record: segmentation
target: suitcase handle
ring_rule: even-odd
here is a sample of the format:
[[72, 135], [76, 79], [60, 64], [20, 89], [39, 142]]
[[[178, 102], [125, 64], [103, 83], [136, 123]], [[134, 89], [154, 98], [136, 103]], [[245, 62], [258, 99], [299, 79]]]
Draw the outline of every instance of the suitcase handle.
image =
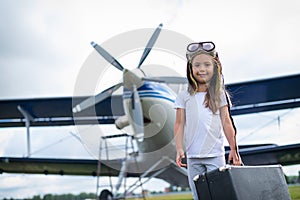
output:
[[227, 164], [224, 166], [219, 168], [219, 171], [222, 172], [227, 171], [231, 169], [231, 165]]
[[[232, 166], [232, 161], [231, 164], [227, 164], [224, 166], [219, 168], [219, 171], [223, 171], [222, 172], [230, 170], [233, 165]], [[244, 166], [243, 162], [240, 166]]]

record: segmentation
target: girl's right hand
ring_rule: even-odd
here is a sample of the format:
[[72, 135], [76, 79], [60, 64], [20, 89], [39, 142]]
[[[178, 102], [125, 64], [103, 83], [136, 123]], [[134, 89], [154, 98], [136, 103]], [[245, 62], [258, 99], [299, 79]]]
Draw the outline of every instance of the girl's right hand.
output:
[[182, 149], [177, 151], [176, 162], [177, 166], [181, 167], [185, 167], [186, 169], [187, 165], [187, 164], [182, 162], [183, 158], [185, 158], [185, 155], [183, 150]]

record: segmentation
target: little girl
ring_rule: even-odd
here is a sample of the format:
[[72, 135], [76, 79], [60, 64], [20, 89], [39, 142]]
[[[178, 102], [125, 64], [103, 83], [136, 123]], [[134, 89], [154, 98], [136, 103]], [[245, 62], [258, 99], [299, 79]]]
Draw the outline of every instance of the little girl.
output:
[[[225, 165], [224, 134], [227, 139], [231, 150], [227, 159], [235, 165], [241, 165], [242, 161], [238, 152], [238, 147], [236, 141], [235, 129], [229, 113], [230, 101], [224, 87], [223, 81], [221, 64], [213, 42], [200, 42], [198, 43], [192, 43], [188, 45], [186, 54], [187, 60], [187, 77], [189, 86], [188, 91], [184, 91], [178, 94], [175, 102], [176, 116], [174, 131], [177, 152], [176, 161], [177, 165], [181, 167], [187, 167], [188, 171], [189, 184], [193, 193], [193, 198], [198, 200], [193, 178], [197, 175], [220, 167]], [[185, 156], [183, 148], [183, 136], [185, 139], [185, 147], [187, 159], [187, 165], [181, 161]]]

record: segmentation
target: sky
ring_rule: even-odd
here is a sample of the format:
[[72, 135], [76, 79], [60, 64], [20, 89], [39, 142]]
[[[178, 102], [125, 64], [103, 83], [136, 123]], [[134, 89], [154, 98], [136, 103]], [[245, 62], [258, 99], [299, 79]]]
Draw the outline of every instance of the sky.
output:
[[[156, 28], [158, 24], [163, 23], [163, 30], [170, 30], [183, 35], [195, 41], [214, 41], [222, 63], [225, 80], [227, 84], [282, 76], [300, 73], [300, 28], [299, 24], [300, 16], [300, 2], [296, 0], [278, 1], [259, 0], [245, 1], [232, 0], [226, 1], [219, 0], [213, 1], [191, 0], [162, 0], [158, 1], [136, 0], [129, 1], [114, 0], [110, 1], [98, 0], [77, 1], [65, 0], [26, 1], [2, 0], [0, 4], [0, 99], [14, 99], [73, 96], [77, 79], [84, 63], [93, 51], [90, 42], [95, 41], [100, 44], [110, 40], [117, 35], [137, 29]], [[234, 117], [240, 134], [238, 139], [240, 143], [265, 143], [290, 144], [294, 142], [299, 142], [299, 123], [296, 119], [300, 117], [299, 109], [290, 109], [279, 111], [275, 111]], [[31, 175], [1, 174], [0, 179], [0, 198], [9, 197], [25, 198], [38, 194], [73, 192], [94, 192], [96, 187], [95, 179], [88, 177], [70, 177]], [[34, 156], [76, 158], [92, 157], [72, 127], [55, 127], [53, 128], [31, 128], [32, 142], [32, 151]], [[25, 128], [1, 128], [0, 133], [0, 156], [26, 156], [26, 139]], [[139, 59], [129, 55], [122, 59], [126, 66], [136, 66]], [[159, 63], [164, 61], [154, 56], [160, 52], [151, 52], [145, 63]], [[285, 172], [295, 174], [300, 168], [297, 166], [293, 168], [284, 168]], [[76, 146], [77, 148], [68, 149], [61, 150], [66, 146]], [[166, 183], [154, 180], [164, 187]], [[147, 187], [151, 188], [156, 182], [152, 182]], [[180, 62], [174, 65], [180, 68]]]

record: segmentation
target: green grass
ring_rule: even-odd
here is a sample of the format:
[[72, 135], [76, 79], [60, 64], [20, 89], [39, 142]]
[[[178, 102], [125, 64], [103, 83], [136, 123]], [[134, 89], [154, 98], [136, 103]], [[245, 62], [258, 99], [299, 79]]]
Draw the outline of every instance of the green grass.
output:
[[[192, 195], [193, 194], [179, 194], [173, 193], [169, 195], [165, 194], [164, 194], [157, 196], [146, 196], [146, 200], [193, 200]], [[128, 200], [143, 200], [143, 198], [128, 198]]]
[[[183, 200], [192, 200], [192, 195], [190, 194], [173, 194], [171, 195], [153, 196], [147, 196], [146, 199], [149, 200]], [[298, 186], [289, 186], [289, 190], [291, 197], [292, 200], [300, 200], [300, 185], [296, 185]], [[128, 200], [144, 200], [141, 198], [128, 198]]]
[[289, 190], [292, 200], [300, 200], [300, 186], [298, 185], [296, 186], [289, 186]]

